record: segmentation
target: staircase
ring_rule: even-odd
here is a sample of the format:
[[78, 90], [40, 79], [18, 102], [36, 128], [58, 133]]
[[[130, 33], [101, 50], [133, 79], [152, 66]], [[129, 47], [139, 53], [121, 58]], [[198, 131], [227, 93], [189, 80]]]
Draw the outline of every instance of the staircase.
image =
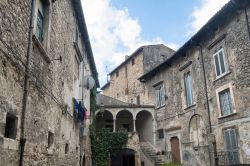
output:
[[157, 151], [151, 143], [147, 142], [140, 142], [140, 147], [142, 151], [145, 155], [149, 159], [153, 162], [155, 166], [159, 166], [164, 163], [164, 155], [157, 155]]

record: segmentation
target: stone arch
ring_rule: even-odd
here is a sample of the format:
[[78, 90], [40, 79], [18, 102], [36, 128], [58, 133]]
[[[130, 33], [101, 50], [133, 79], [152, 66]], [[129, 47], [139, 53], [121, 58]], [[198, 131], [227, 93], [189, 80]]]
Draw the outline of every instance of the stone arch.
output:
[[133, 122], [134, 117], [132, 112], [128, 110], [122, 110], [118, 111], [115, 117], [116, 122], [115, 122], [117, 132], [120, 129], [125, 128], [128, 132], [132, 132], [134, 127]]
[[136, 115], [136, 123], [135, 121], [136, 127], [136, 131], [138, 132], [139, 138], [140, 141], [144, 141], [151, 142], [153, 145], [154, 136], [153, 138], [154, 133], [153, 126], [153, 117], [151, 112], [146, 110], [141, 110], [143, 111], [139, 111]]
[[193, 114], [195, 115], [191, 116], [189, 123], [189, 134], [190, 140], [193, 144], [194, 151], [195, 149], [196, 151], [199, 146], [203, 146], [207, 144], [207, 133], [205, 124], [201, 115], [197, 114]]
[[144, 111], [150, 113], [148, 114], [152, 114], [151, 115], [154, 120], [154, 115], [152, 111], [148, 110], [144, 109], [146, 110], [140, 110], [135, 113], [135, 120], [137, 116], [140, 112]]
[[99, 128], [107, 128], [111, 130], [109, 131], [113, 131], [113, 116], [112, 112], [111, 112], [107, 110], [103, 110], [105, 111], [100, 111], [96, 113], [96, 127]]

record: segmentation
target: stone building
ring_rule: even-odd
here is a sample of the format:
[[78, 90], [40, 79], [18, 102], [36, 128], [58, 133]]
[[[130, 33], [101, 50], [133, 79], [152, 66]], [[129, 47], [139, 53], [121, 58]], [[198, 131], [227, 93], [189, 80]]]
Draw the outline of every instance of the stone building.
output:
[[1, 0], [0, 5], [0, 99], [0, 163], [10, 166], [22, 165], [77, 165], [90, 164], [91, 160], [90, 141], [88, 135], [87, 129], [90, 122], [90, 91], [88, 87], [84, 86], [83, 81], [88, 75], [95, 77], [96, 87], [99, 86], [96, 67], [93, 56], [80, 0], [30, 0], [26, 1], [16, 0], [11, 1]]
[[142, 75], [146, 73], [151, 69], [159, 64], [159, 63], [164, 61], [174, 53], [174, 50], [171, 49], [162, 44], [160, 45], [153, 45], [143, 46], [139, 48], [130, 56], [125, 56], [125, 61], [122, 63], [109, 73], [110, 79], [101, 89], [105, 95], [114, 98], [128, 103], [140, 105], [152, 103], [150, 102], [147, 97], [148, 96], [144, 84], [137, 79]]
[[[218, 12], [193, 36], [179, 49], [172, 55], [167, 57], [165, 61], [144, 72], [142, 71], [143, 58], [137, 57], [141, 63], [134, 63], [139, 66], [134, 68], [132, 66], [125, 68], [126, 63], [131, 64], [133, 57], [127, 60], [110, 73], [110, 82], [103, 87], [103, 93], [105, 97], [100, 101], [100, 109], [96, 116], [104, 121], [100, 126], [117, 129], [113, 125], [118, 125], [117, 114], [120, 110], [130, 112], [134, 119], [135, 133], [139, 133], [140, 159], [144, 165], [156, 165], [162, 162], [172, 162], [181, 163], [184, 165], [215, 165], [218, 160], [218, 165], [243, 164], [250, 164], [250, 137], [249, 133], [250, 129], [250, 100], [249, 96], [250, 92], [250, 27], [250, 6], [249, 1], [239, 0], [231, 0]], [[140, 139], [140, 130], [137, 130], [137, 109], [154, 111], [148, 119], [152, 119], [153, 123], [143, 124], [143, 132], [153, 136], [153, 142], [146, 139]], [[136, 95], [140, 94], [139, 103], [132, 91], [128, 91], [128, 96], [126, 93], [125, 69], [130, 70], [133, 76], [129, 80], [136, 89], [141, 89], [142, 94], [136, 93]], [[143, 115], [139, 125], [147, 121], [147, 116]], [[115, 98], [122, 101], [115, 101], [110, 98]], [[157, 54], [151, 54], [151, 57], [159, 55]], [[129, 117], [125, 114], [120, 117]], [[131, 125], [133, 122], [126, 119]], [[137, 83], [138, 78], [142, 83]], [[143, 109], [143, 105], [149, 107]], [[118, 75], [115, 71], [119, 71]]]
[[[157, 102], [155, 110], [157, 125], [158, 136], [156, 146], [165, 151], [168, 155], [170, 160], [182, 163], [185, 165], [205, 165], [214, 164], [215, 153], [216, 151], [220, 165], [239, 164], [250, 164], [250, 141], [249, 129], [250, 123], [250, 100], [249, 96], [250, 92], [250, 39], [249, 22], [250, 10], [249, 1], [232, 1], [227, 4], [217, 13], [189, 40], [170, 58], [152, 70], [140, 77], [140, 81], [145, 82], [148, 91], [154, 91], [158, 92], [159, 87], [163, 87], [164, 95], [162, 100], [156, 99]], [[150, 98], [156, 98], [153, 94]]]
[[[100, 108], [96, 113], [96, 117], [97, 127], [101, 127], [110, 128], [110, 130], [115, 132], [122, 128], [126, 128], [131, 135], [131, 139], [129, 139], [129, 143], [127, 148], [133, 151], [135, 158], [135, 163], [140, 164], [140, 158], [144, 156], [140, 149], [140, 142], [147, 143], [151, 145], [155, 145], [155, 123], [154, 102], [148, 98], [150, 92], [145, 88], [145, 84], [139, 81], [138, 78], [142, 75], [148, 72], [168, 58], [171, 57], [174, 52], [173, 50], [163, 45], [149, 45], [147, 46], [143, 46], [139, 48], [131, 55], [126, 57], [125, 61], [118, 66], [114, 70], [110, 72], [110, 81], [101, 88], [104, 95], [99, 94], [98, 101]], [[126, 153], [122, 154], [126, 156]]]

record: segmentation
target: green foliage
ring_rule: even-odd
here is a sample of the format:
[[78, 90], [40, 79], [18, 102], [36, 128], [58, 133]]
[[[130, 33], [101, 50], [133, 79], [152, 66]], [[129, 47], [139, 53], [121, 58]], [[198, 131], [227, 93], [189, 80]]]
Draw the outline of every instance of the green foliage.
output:
[[160, 166], [182, 166], [179, 164], [174, 163], [170, 162], [172, 163], [165, 163]]
[[109, 130], [104, 128], [99, 130], [96, 130], [94, 126], [91, 126], [90, 131], [91, 143], [92, 157], [92, 161], [94, 166], [106, 166], [108, 165], [108, 161], [109, 155], [114, 154], [118, 152], [122, 149], [122, 147], [126, 145], [128, 140], [128, 134], [125, 130], [119, 131], [115, 133], [110, 132]]
[[90, 90], [90, 105], [91, 113], [92, 113], [95, 114], [93, 113], [97, 110], [96, 97], [97, 90], [95, 86], [94, 88]]

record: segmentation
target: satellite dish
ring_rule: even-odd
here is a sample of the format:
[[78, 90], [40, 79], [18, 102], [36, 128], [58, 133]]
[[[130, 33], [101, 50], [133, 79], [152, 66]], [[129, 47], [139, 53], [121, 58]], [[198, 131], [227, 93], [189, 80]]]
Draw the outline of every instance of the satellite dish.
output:
[[88, 89], [92, 89], [94, 87], [95, 83], [95, 81], [92, 76], [84, 76], [83, 81], [83, 86]]

